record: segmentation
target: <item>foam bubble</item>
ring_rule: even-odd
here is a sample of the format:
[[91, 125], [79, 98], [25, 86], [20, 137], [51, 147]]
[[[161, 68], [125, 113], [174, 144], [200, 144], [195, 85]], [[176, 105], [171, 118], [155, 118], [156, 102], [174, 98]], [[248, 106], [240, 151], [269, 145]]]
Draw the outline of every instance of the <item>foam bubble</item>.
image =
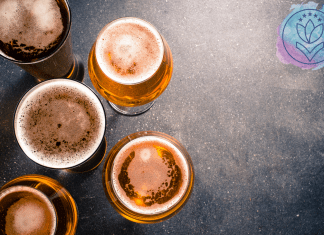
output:
[[0, 23], [1, 21], [0, 28], [0, 38], [1, 41], [3, 37], [7, 36], [11, 27], [17, 24], [16, 20], [19, 18], [19, 12], [18, 14], [19, 7], [18, 0], [11, 0], [7, 1], [0, 1]]
[[145, 162], [147, 162], [149, 159], [155, 157], [153, 156], [158, 154], [157, 153], [156, 149], [152, 148], [145, 148], [140, 150], [139, 151], [139, 155], [141, 159]]
[[59, 23], [57, 19], [60, 19], [60, 13], [54, 8], [53, 1], [51, 0], [38, 0], [37, 2], [36, 0], [32, 6], [31, 13], [35, 18], [36, 24], [38, 29], [44, 32], [47, 32], [56, 29], [56, 25]]
[[31, 233], [35, 234], [35, 232], [39, 230], [43, 230], [43, 227], [47, 225], [45, 221], [46, 214], [46, 210], [43, 206], [41, 202], [33, 198], [22, 198], [9, 208], [7, 215], [6, 225], [7, 229], [5, 230], [10, 230], [10, 228], [17, 234], [31, 234]]
[[[181, 199], [185, 193], [189, 183], [189, 169], [186, 161], [181, 152], [169, 142], [159, 137], [151, 136], [137, 138], [130, 142], [123, 147], [116, 156], [112, 169], [112, 179], [113, 187], [115, 192], [125, 205], [127, 207], [138, 213], [147, 214], [153, 214], [160, 213], [167, 210], [177, 204]], [[129, 180], [125, 187], [133, 190], [138, 196], [135, 198], [130, 198], [121, 182], [123, 176], [122, 167], [127, 169], [127, 176]], [[176, 173], [179, 168], [182, 182], [180, 186], [176, 185], [171, 187], [171, 182]], [[160, 196], [157, 202], [153, 195], [156, 195], [164, 191], [167, 194]], [[144, 202], [138, 197], [145, 197]]]
[[102, 31], [98, 37], [96, 48], [97, 62], [106, 75], [115, 81], [124, 84], [130, 84], [142, 82], [152, 76], [160, 66], [163, 58], [163, 44], [161, 36], [152, 25], [142, 20], [134, 18], [122, 18], [107, 25]]

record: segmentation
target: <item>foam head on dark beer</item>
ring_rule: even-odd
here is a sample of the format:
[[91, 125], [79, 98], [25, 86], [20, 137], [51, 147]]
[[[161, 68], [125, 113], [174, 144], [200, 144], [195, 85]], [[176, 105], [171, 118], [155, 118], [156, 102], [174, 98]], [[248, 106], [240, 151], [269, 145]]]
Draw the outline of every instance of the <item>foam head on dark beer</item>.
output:
[[[5, 234], [10, 235], [30, 234], [37, 235], [50, 235], [54, 234], [56, 227], [56, 213], [54, 208], [52, 204], [46, 196], [42, 193], [36, 189], [25, 186], [15, 186], [7, 189], [2, 193], [0, 195], [0, 203], [2, 207], [6, 204], [5, 229]], [[14, 203], [6, 203], [4, 202], [10, 200]]]
[[27, 59], [26, 60], [32, 59], [29, 57], [36, 57], [41, 53], [54, 47], [58, 44], [58, 39], [63, 32], [64, 28], [62, 18], [59, 7], [55, 0], [0, 0], [0, 42], [1, 50], [9, 56], [21, 60]]
[[29, 158], [42, 165], [54, 168], [67, 168], [75, 166], [85, 161], [96, 151], [102, 140], [104, 134], [105, 124], [105, 117], [103, 108], [97, 96], [88, 88], [77, 82], [65, 79], [55, 79], [40, 84], [27, 93], [18, 106], [15, 117], [15, 128], [16, 136], [20, 145]]
[[101, 68], [108, 77], [117, 82], [123, 84], [130, 84], [139, 83], [151, 77], [158, 70], [163, 58], [163, 44], [161, 36], [153, 26], [142, 20], [135, 18], [121, 18], [107, 25], [102, 31], [97, 39], [96, 52], [98, 63]]

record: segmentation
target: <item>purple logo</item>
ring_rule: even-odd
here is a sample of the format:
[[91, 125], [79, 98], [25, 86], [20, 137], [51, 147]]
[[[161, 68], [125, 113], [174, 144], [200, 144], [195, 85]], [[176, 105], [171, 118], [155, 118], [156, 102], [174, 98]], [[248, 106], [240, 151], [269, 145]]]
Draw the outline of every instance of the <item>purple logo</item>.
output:
[[278, 28], [277, 53], [278, 58], [284, 63], [288, 64], [290, 63], [295, 65], [304, 69], [308, 69], [312, 68], [317, 69], [324, 67], [324, 12], [316, 9], [318, 4], [310, 1], [308, 4], [302, 5], [293, 5], [291, 9], [294, 9], [286, 18]]

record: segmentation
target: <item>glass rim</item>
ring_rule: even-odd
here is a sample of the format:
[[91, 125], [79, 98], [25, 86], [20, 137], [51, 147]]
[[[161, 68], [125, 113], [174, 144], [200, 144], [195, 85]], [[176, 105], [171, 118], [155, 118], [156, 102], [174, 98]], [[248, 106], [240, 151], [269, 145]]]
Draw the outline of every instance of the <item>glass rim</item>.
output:
[[[27, 188], [33, 191], [33, 190], [42, 195], [41, 197], [45, 197], [41, 199], [44, 199], [46, 202], [46, 204], [49, 203], [51, 207], [51, 211], [52, 209], [54, 211], [55, 227], [54, 227], [55, 229], [53, 233], [51, 234], [55, 235], [58, 225], [58, 217], [56, 209], [54, 205], [47, 195], [46, 195], [40, 190], [36, 188], [30, 187], [32, 186], [22, 185], [11, 185], [13, 186], [6, 187], [4, 187], [12, 181], [10, 181], [2, 187], [0, 189], [0, 203], [5, 197], [10, 196], [11, 193], [29, 192], [30, 191], [26, 190], [23, 190], [11, 192], [8, 192], [9, 191], [13, 188], [19, 188], [17, 187], [23, 188]], [[32, 192], [30, 192], [30, 193], [34, 193]], [[37, 196], [39, 196], [38, 194]]]
[[[0, 192], [1, 191], [12, 186], [19, 185], [26, 185], [33, 188], [38, 189], [35, 187], [42, 186], [47, 186], [45, 187], [55, 192], [54, 194], [47, 196], [53, 204], [55, 208], [57, 213], [59, 213], [55, 204], [53, 200], [57, 196], [57, 192], [61, 192], [59, 195], [66, 200], [67, 204], [65, 208], [71, 212], [69, 217], [61, 218], [67, 223], [71, 224], [70, 229], [70, 233], [71, 235], [76, 233], [79, 217], [79, 211], [76, 202], [69, 191], [59, 182], [51, 177], [39, 174], [25, 174], [12, 179], [7, 182], [0, 188]], [[32, 184], [26, 184], [26, 182], [32, 182]], [[43, 194], [48, 194], [44, 192]]]
[[[163, 37], [154, 25], [147, 21], [137, 17], [127, 16], [125, 17], [121, 17], [114, 20], [113, 20], [105, 25], [100, 31], [98, 35], [94, 44], [94, 52], [96, 55], [97, 45], [99, 41], [100, 40], [98, 40], [108, 27], [114, 23], [119, 21], [129, 19], [133, 19], [141, 21], [149, 25], [158, 35], [162, 43], [162, 50], [161, 54], [162, 54], [161, 60], [159, 65], [152, 75], [149, 76], [143, 80], [138, 82], [127, 83], [123, 82], [117, 81], [109, 77], [103, 70], [97, 61], [98, 65], [104, 74], [108, 77], [113, 81], [120, 84], [125, 85], [137, 85], [143, 83], [147, 81], [152, 77], [154, 77], [159, 70], [163, 63], [163, 59], [165, 54], [166, 49], [165, 46], [165, 40]], [[96, 58], [97, 59], [97, 55]]]
[[[14, 130], [15, 137], [20, 148], [23, 152], [30, 160], [39, 165], [50, 169], [52, 169], [73, 170], [73, 168], [76, 168], [84, 164], [95, 155], [100, 148], [101, 147], [101, 143], [103, 142], [105, 138], [106, 128], [106, 112], [104, 107], [100, 99], [96, 93], [87, 85], [79, 81], [65, 78], [54, 78], [52, 79], [46, 80], [39, 83], [25, 92], [25, 93], [20, 99], [16, 106], [14, 114], [13, 122]], [[72, 166], [64, 167], [56, 167], [44, 165], [30, 158], [24, 150], [25, 149], [21, 146], [20, 141], [17, 136], [16, 127], [16, 120], [17, 116], [16, 116], [18, 108], [19, 108], [21, 103], [26, 97], [34, 92], [39, 87], [44, 85], [44, 83], [57, 82], [64, 82], [68, 81], [74, 83], [75, 82], [83, 86], [94, 94], [96, 98], [99, 102], [100, 106], [102, 109], [104, 118], [103, 121], [103, 132], [97, 147], [88, 157], [81, 162], [76, 164]]]
[[55, 47], [54, 51], [49, 54], [48, 56], [42, 57], [38, 59], [35, 61], [24, 61], [18, 60], [8, 56], [0, 50], [0, 56], [16, 64], [29, 65], [31, 65], [39, 63], [44, 61], [50, 58], [56, 54], [65, 44], [70, 34], [72, 22], [71, 8], [70, 8], [68, 0], [63, 0], [66, 4], [68, 12], [68, 22], [66, 31], [60, 43]]

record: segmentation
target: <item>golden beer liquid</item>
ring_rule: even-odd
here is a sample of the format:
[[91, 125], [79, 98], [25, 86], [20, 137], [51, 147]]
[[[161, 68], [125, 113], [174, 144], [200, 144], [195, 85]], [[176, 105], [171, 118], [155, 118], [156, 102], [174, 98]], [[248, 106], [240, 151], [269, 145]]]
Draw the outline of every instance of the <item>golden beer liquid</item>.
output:
[[[78, 218], [77, 207], [72, 197], [68, 191], [59, 183], [55, 180], [45, 176], [39, 175], [26, 175], [17, 178], [9, 182], [3, 186], [0, 190], [1, 191], [10, 187], [15, 186], [26, 186], [38, 190], [46, 196], [50, 201], [54, 207], [56, 212], [57, 218], [57, 225], [55, 235], [72, 235], [76, 233], [77, 224]], [[0, 223], [0, 231], [5, 231], [5, 223]]]
[[133, 107], [146, 104], [157, 98], [166, 88], [172, 76], [173, 62], [171, 51], [165, 39], [161, 36], [163, 47], [163, 57], [160, 65], [153, 75], [140, 81], [142, 82], [131, 84], [126, 84], [118, 82], [107, 75], [101, 68], [98, 61], [98, 56], [96, 53], [97, 40], [102, 40], [101, 36], [109, 25], [109, 23], [99, 35], [90, 52], [88, 62], [89, 75], [94, 86], [99, 93], [107, 100], [117, 105]]
[[103, 177], [104, 190], [111, 205], [124, 217], [134, 222], [141, 223], [153, 223], [160, 222], [172, 217], [180, 211], [190, 196], [194, 182], [194, 172], [190, 157], [184, 147], [176, 140], [170, 136], [159, 132], [147, 131], [149, 132], [138, 132], [126, 137], [116, 144], [109, 154], [104, 166]]

